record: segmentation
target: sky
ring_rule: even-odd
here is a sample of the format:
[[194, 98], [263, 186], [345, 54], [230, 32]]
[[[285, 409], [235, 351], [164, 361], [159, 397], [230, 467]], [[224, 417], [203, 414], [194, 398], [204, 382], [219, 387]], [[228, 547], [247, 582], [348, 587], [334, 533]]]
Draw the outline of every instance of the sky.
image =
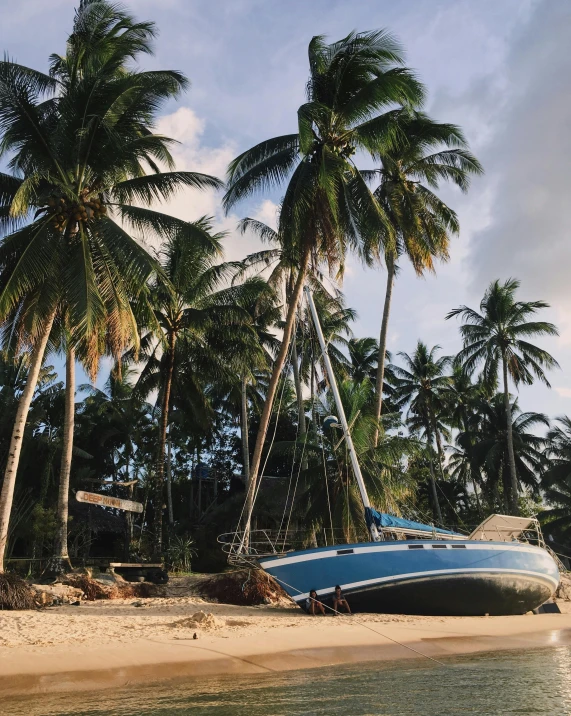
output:
[[[181, 141], [174, 154], [180, 168], [223, 176], [231, 158], [263, 139], [296, 131], [296, 110], [303, 101], [307, 74], [307, 45], [313, 35], [322, 34], [334, 41], [350, 32], [386, 28], [399, 38], [406, 52], [407, 65], [415, 69], [428, 88], [426, 111], [438, 120], [460, 124], [485, 171], [466, 195], [446, 186], [439, 193], [459, 214], [462, 232], [452, 242], [450, 262], [437, 267], [437, 275], [418, 279], [404, 262], [395, 286], [388, 347], [392, 352], [412, 352], [418, 339], [442, 347], [442, 354], [454, 354], [461, 348], [457, 323], [443, 319], [449, 310], [463, 304], [477, 308], [486, 286], [494, 279], [519, 278], [522, 300], [543, 299], [552, 305], [541, 317], [558, 325], [560, 337], [540, 340], [559, 362], [561, 369], [550, 373], [551, 390], [541, 385], [520, 388], [520, 407], [553, 415], [571, 414], [571, 198], [569, 168], [571, 157], [571, 51], [571, 4], [566, 0], [324, 0], [129, 0], [124, 3], [138, 18], [155, 20], [159, 29], [155, 57], [143, 59], [142, 67], [180, 69], [191, 79], [191, 88], [180, 100], [165, 107], [158, 123], [159, 130]], [[61, 52], [72, 22], [75, 0], [0, 0], [0, 48], [21, 63], [45, 70], [50, 53]], [[226, 258], [237, 259], [258, 248], [256, 239], [236, 232], [237, 221], [248, 214], [274, 223], [279, 191], [235, 207], [228, 217], [220, 211], [220, 195], [188, 191], [175, 199], [166, 209], [186, 220], [212, 214], [219, 229], [227, 230]], [[343, 287], [348, 305], [358, 310], [355, 335], [378, 337], [386, 279], [383, 269], [366, 269], [355, 259], [349, 259]]]

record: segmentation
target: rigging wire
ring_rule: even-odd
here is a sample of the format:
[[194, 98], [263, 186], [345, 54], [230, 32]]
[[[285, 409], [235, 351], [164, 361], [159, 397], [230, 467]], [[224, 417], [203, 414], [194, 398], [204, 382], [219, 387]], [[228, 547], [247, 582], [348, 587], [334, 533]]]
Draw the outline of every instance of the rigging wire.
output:
[[329, 489], [329, 484], [325, 454], [323, 435], [321, 432], [320, 436], [320, 440], [322, 451], [322, 455], [324, 475], [326, 490], [330, 523], [331, 539], [332, 544], [335, 543], [333, 523], [332, 516], [330, 496]]
[[[294, 445], [294, 449], [290, 475], [288, 483], [288, 488], [284, 504], [284, 508], [278, 533], [278, 538], [281, 533], [286, 516], [287, 508], [292, 485], [295, 466], [295, 460], [297, 449], [297, 442], [299, 434], [299, 420], [298, 418], [296, 429]], [[296, 339], [299, 316], [296, 311], [296, 317], [292, 340]], [[287, 534], [286, 530], [286, 536], [284, 536], [284, 546]], [[293, 351], [292, 353], [292, 360], [293, 358]], [[288, 523], [289, 525], [289, 518]]]
[[[276, 413], [276, 419], [273, 433], [263, 466], [259, 474], [257, 484], [252, 503], [254, 505], [257, 499], [262, 480], [273, 445], [275, 440], [283, 398], [287, 381], [284, 379], [282, 382], [282, 387], [279, 401], [278, 402], [278, 409]], [[293, 344], [290, 340], [290, 344], [282, 373], [286, 373], [290, 363]], [[238, 527], [241, 524], [247, 500], [244, 500], [238, 521]], [[232, 549], [235, 546], [238, 533], [236, 530], [231, 545]]]
[[293, 494], [291, 502], [287, 525], [285, 530], [283, 542], [282, 549], [285, 550], [286, 541], [294, 505], [297, 488], [301, 471], [303, 464], [303, 460], [306, 446], [307, 442], [308, 433], [306, 430], [298, 471]]

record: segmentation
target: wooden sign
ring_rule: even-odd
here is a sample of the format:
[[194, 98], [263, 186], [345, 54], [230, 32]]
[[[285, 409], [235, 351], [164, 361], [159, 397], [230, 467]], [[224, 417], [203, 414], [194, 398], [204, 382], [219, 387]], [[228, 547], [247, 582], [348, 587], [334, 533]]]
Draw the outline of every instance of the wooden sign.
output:
[[110, 507], [122, 510], [140, 513], [143, 513], [143, 504], [138, 502], [131, 501], [100, 494], [82, 491], [77, 491], [76, 496], [77, 501], [85, 503], [94, 504], [102, 506]]

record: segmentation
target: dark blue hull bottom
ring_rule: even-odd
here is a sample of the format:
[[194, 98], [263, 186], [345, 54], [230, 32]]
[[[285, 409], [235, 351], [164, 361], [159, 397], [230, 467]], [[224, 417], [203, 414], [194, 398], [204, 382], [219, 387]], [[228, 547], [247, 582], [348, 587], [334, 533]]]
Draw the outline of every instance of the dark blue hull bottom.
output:
[[[476, 575], [455, 575], [405, 580], [401, 582], [373, 586], [344, 592], [353, 612], [392, 613], [426, 615], [458, 616], [507, 615], [524, 614], [545, 602], [551, 597], [553, 589], [551, 585], [542, 581], [532, 579], [528, 576], [492, 574], [480, 573]], [[323, 596], [323, 602], [328, 603], [327, 599]]]

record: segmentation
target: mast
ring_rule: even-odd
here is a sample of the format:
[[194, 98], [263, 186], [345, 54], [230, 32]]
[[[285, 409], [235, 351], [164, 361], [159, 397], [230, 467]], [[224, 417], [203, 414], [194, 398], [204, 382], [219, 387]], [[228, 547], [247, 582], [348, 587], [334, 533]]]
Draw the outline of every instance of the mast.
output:
[[[361, 471], [360, 466], [351, 435], [338, 389], [336, 380], [328, 353], [328, 349], [323, 334], [311, 291], [309, 287], [305, 285], [304, 289], [318, 338], [326, 371], [334, 398], [339, 418], [349, 452], [353, 470], [358, 486], [362, 502], [365, 510], [371, 509], [371, 505]], [[380, 541], [381, 537], [375, 524], [371, 522], [369, 529], [373, 541]]]

